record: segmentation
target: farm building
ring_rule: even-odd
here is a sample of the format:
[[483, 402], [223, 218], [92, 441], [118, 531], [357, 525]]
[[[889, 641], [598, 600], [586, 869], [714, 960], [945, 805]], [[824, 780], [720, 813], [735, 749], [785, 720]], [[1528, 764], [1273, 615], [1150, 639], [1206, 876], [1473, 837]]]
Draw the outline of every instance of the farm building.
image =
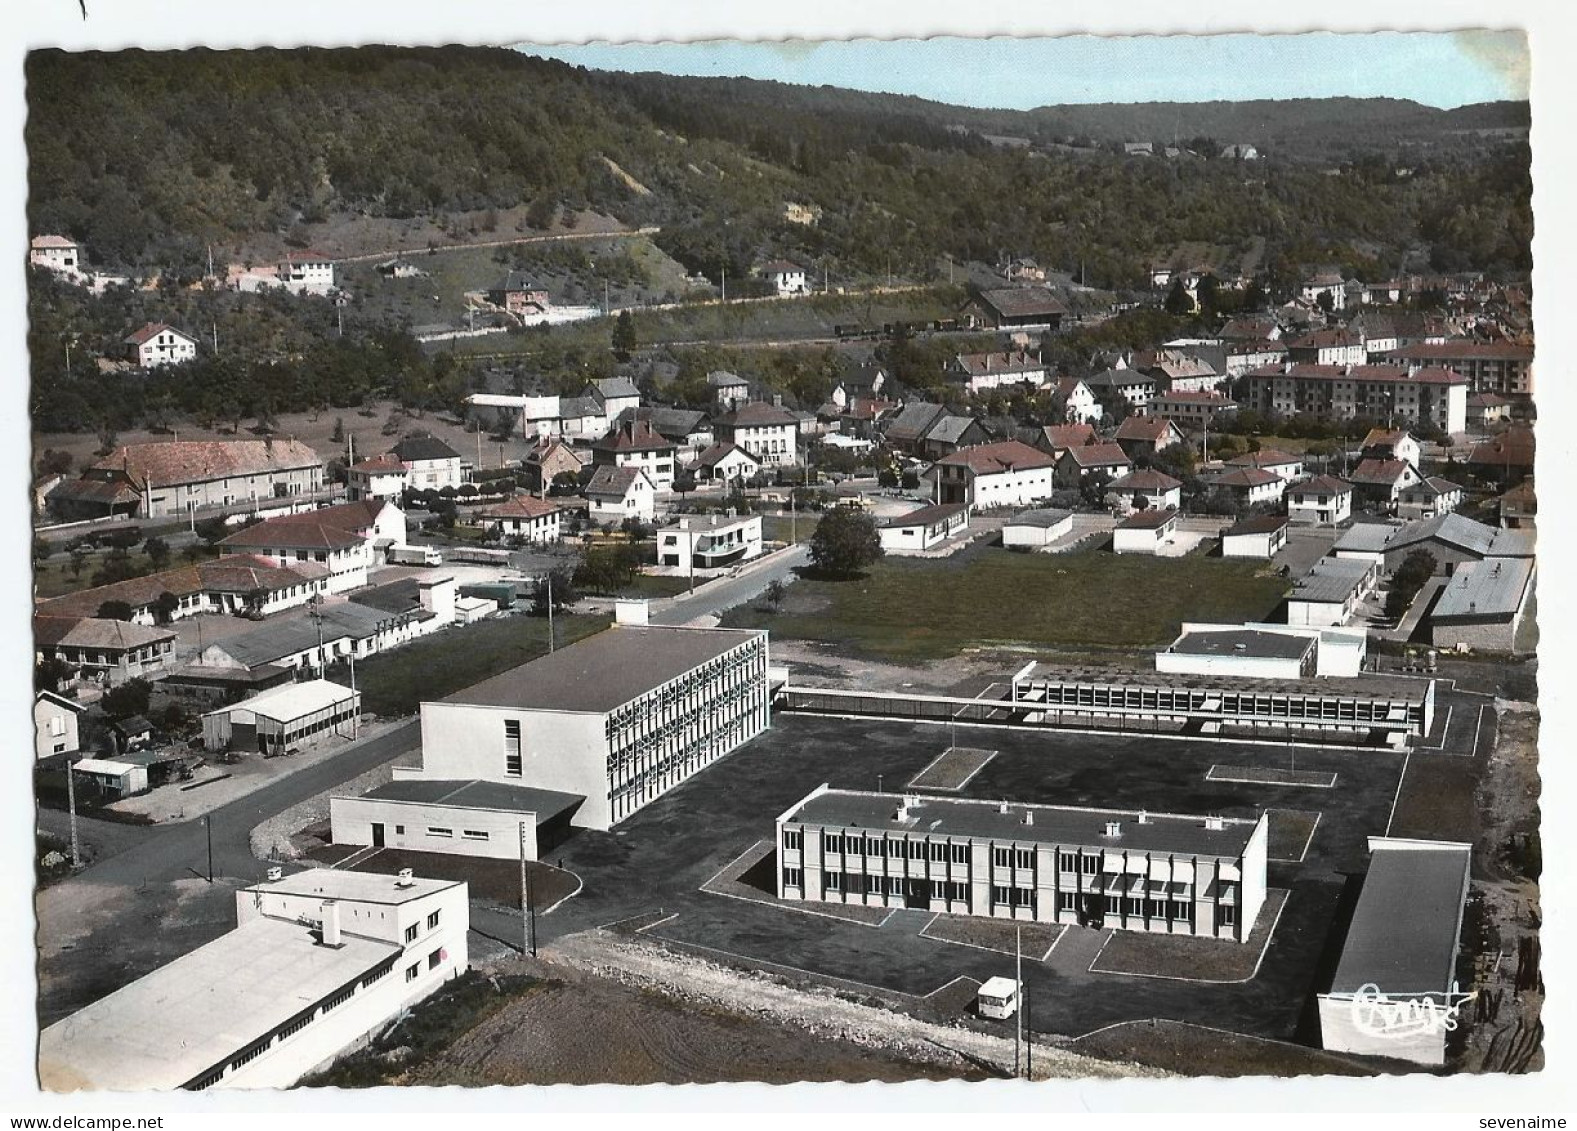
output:
[[928, 550], [967, 528], [972, 507], [968, 503], [954, 502], [923, 507], [903, 515], [883, 520], [877, 529], [883, 550], [900, 552]]
[[1463, 562], [1457, 566], [1430, 613], [1431, 638], [1436, 647], [1511, 652], [1517, 650], [1517, 636], [1533, 595], [1536, 569], [1532, 558], [1487, 558], [1478, 562]]
[[270, 755], [287, 753], [315, 735], [330, 730], [348, 737], [354, 735], [361, 711], [361, 693], [320, 679], [277, 687], [203, 716], [204, 747], [210, 751], [227, 750], [255, 751]]

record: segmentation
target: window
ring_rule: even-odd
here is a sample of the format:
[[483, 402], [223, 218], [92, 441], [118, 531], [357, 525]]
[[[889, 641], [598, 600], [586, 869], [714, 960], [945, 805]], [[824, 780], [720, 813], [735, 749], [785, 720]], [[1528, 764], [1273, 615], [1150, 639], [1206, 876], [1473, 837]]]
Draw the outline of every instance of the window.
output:
[[1058, 852], [1058, 867], [1059, 871], [1067, 873], [1076, 873], [1078, 870], [1078, 855], [1074, 853], [1064, 852]]
[[1006, 886], [993, 885], [992, 890], [992, 899], [994, 904], [1001, 905], [1010, 905], [1012, 889]]
[[398, 823], [395, 827], [395, 831], [396, 835], [404, 835], [405, 829], [404, 825]]
[[887, 842], [887, 853], [889, 857], [899, 858], [903, 857], [905, 853], [905, 842], [898, 840], [892, 840]]
[[1094, 875], [1100, 873], [1100, 856], [1097, 854], [1084, 854], [1081, 859], [1082, 868], [1082, 872], [1087, 875]]
[[407, 967], [405, 973], [405, 981], [408, 983], [416, 980], [420, 973], [420, 963]]
[[840, 872], [828, 872], [824, 874], [824, 889], [829, 892], [841, 892], [843, 888], [844, 875]]
[[964, 902], [968, 900], [968, 886], [964, 882], [954, 881], [947, 881], [946, 886], [947, 897], [949, 901]]
[[433, 837], [452, 838], [453, 834], [452, 828], [436, 827], [429, 826], [427, 829], [427, 835]]
[[463, 839], [475, 841], [486, 841], [490, 839], [490, 832], [482, 830], [462, 830]]
[[404, 941], [407, 943], [414, 941], [418, 935], [419, 929], [418, 925], [413, 923], [406, 930], [404, 934]]
[[1012, 863], [1012, 850], [1004, 847], [997, 847], [993, 849], [993, 865], [1001, 867], [1009, 867]]
[[428, 957], [427, 966], [429, 970], [437, 968], [443, 960], [444, 952], [441, 948], [431, 952]]
[[1237, 921], [1236, 912], [1236, 907], [1232, 905], [1219, 905], [1217, 909], [1218, 925], [1226, 927], [1235, 926]]
[[1015, 887], [1011, 889], [1011, 904], [1016, 907], [1032, 907], [1034, 902], [1034, 889]]
[[927, 846], [925, 842], [912, 840], [907, 842], [907, 854], [909, 859], [922, 860], [926, 858], [927, 850]]
[[1107, 896], [1105, 899], [1105, 911], [1109, 914], [1118, 914], [1121, 910], [1121, 899], [1114, 896]]
[[947, 845], [942, 842], [932, 842], [929, 846], [929, 859], [934, 862], [944, 862], [947, 855]]
[[1021, 869], [1028, 869], [1034, 867], [1034, 851], [1030, 849], [1018, 848], [1015, 854], [1016, 859], [1015, 862], [1017, 867]]
[[521, 732], [519, 720], [506, 720], [504, 724], [505, 732], [505, 776], [522, 777]]
[[783, 868], [783, 882], [786, 887], [793, 887], [797, 888], [802, 886], [802, 870], [798, 868]]
[[968, 863], [969, 857], [969, 845], [966, 843], [954, 843], [950, 845], [951, 857], [951, 861], [956, 864], [964, 864]]
[[803, 835], [801, 830], [793, 829], [785, 829], [783, 836], [783, 847], [785, 851], [796, 851], [802, 849], [802, 843]]
[[361, 986], [364, 990], [385, 976], [390, 972], [391, 967], [382, 967], [365, 976], [361, 981]]
[[823, 850], [825, 854], [841, 854], [843, 851], [843, 838], [841, 834], [824, 834], [822, 840]]
[[1189, 921], [1192, 917], [1192, 903], [1180, 901], [1172, 901], [1170, 905], [1170, 917], [1175, 921]]
[[430, 930], [435, 929], [439, 926], [440, 920], [441, 910], [435, 910], [427, 916], [426, 923], [426, 927]]
[[1057, 909], [1060, 911], [1072, 911], [1077, 909], [1077, 893], [1068, 891], [1058, 892], [1057, 903]]

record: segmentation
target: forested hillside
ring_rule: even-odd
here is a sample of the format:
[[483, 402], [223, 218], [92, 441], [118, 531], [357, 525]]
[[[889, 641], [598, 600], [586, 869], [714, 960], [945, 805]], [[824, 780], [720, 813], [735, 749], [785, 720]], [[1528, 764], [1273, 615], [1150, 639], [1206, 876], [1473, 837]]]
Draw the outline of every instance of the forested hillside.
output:
[[[594, 209], [628, 222], [661, 224], [660, 246], [692, 271], [741, 277], [764, 255], [790, 255], [847, 280], [887, 275], [934, 279], [938, 259], [1033, 255], [1055, 270], [1085, 271], [1092, 286], [1136, 285], [1155, 256], [1187, 240], [1229, 245], [1265, 237], [1272, 284], [1288, 282], [1305, 262], [1332, 260], [1362, 271], [1393, 270], [1403, 248], [1427, 248], [1437, 268], [1517, 271], [1529, 266], [1530, 190], [1525, 103], [1442, 111], [1386, 100], [1121, 107], [1049, 107], [1027, 113], [964, 110], [912, 99], [748, 81], [597, 74], [506, 50], [369, 48], [349, 50], [79, 54], [36, 52], [27, 61], [31, 228], [82, 238], [96, 261], [114, 267], [160, 266], [178, 276], [198, 273], [210, 242], [222, 249], [257, 231], [293, 233], [303, 224], [350, 213], [395, 217], [531, 205], [534, 222], [549, 223], [557, 208]], [[1208, 158], [1124, 158], [1110, 142], [1123, 138], [1194, 141]], [[1205, 142], [1263, 145], [1262, 161], [1216, 159]], [[789, 201], [821, 210], [815, 226], [787, 222]], [[993, 146], [988, 133], [1029, 138], [1034, 146]]]

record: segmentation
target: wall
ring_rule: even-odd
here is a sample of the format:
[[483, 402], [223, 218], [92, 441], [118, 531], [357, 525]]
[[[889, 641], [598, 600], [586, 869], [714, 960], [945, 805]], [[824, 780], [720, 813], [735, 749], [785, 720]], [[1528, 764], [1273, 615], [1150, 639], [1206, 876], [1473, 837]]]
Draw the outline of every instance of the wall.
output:
[[1242, 655], [1179, 654], [1175, 652], [1165, 651], [1155, 653], [1155, 669], [1159, 672], [1178, 674], [1204, 674], [1237, 677], [1288, 679], [1294, 680], [1302, 678], [1300, 664], [1296, 659]]
[[1318, 1006], [1322, 1047], [1331, 1051], [1390, 1057], [1426, 1065], [1443, 1065], [1445, 1057], [1445, 1032], [1420, 1031], [1396, 1039], [1362, 1031], [1355, 1019], [1352, 1002], [1321, 994], [1318, 998]]
[[[520, 827], [526, 825], [525, 848], [528, 860], [538, 859], [537, 827], [534, 814], [369, 798], [335, 797], [330, 799], [331, 837], [334, 844], [372, 845], [372, 824], [384, 824], [384, 845], [389, 848], [511, 860], [518, 860], [521, 848]], [[448, 837], [429, 835], [428, 828], [451, 828], [453, 835]], [[488, 840], [468, 839], [463, 835], [466, 830], [488, 833]]]

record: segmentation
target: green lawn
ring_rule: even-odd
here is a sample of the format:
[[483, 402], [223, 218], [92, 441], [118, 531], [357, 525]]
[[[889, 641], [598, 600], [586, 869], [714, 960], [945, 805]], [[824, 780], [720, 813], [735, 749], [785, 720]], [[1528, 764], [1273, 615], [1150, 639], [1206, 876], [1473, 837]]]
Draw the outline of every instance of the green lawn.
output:
[[[385, 717], [413, 714], [422, 701], [436, 700], [547, 653], [547, 619], [512, 615], [453, 628], [357, 663], [357, 684], [366, 710]], [[611, 617], [561, 614], [555, 617], [555, 638], [560, 647], [607, 627]], [[347, 679], [346, 671], [332, 668], [329, 678]]]
[[686, 577], [639, 574], [630, 584], [620, 587], [616, 595], [620, 597], [655, 599], [670, 597], [686, 592], [690, 587], [690, 580]]
[[966, 647], [1012, 644], [1088, 650], [1149, 648], [1171, 642], [1183, 620], [1235, 623], [1266, 618], [1280, 601], [1288, 585], [1261, 563], [1194, 556], [1171, 559], [1112, 554], [1096, 550], [1057, 555], [1017, 554], [994, 547], [980, 547], [940, 560], [884, 560], [860, 580], [840, 582], [802, 580], [790, 585], [784, 605], [776, 615], [744, 605], [723, 618], [729, 626], [768, 628], [775, 636], [833, 643], [857, 654], [903, 662], [950, 657]]
[[802, 513], [792, 518], [787, 515], [780, 516], [772, 515], [763, 516], [763, 537], [764, 541], [787, 543], [791, 541], [800, 542], [808, 541], [820, 520], [819, 513]]

